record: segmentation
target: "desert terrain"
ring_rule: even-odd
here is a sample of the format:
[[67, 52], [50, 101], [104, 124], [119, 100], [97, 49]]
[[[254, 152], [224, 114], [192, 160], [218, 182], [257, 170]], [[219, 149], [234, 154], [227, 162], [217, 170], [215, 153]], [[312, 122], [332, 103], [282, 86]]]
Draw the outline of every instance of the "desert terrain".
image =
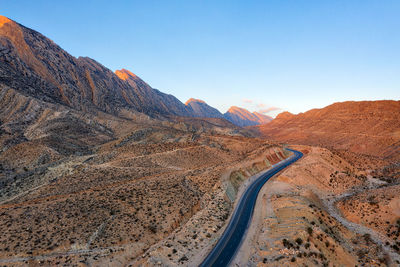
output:
[[[214, 240], [229, 216], [237, 190], [243, 179], [264, 169], [287, 156], [280, 146], [258, 139], [212, 132], [197, 132], [179, 129], [183, 124], [177, 123], [175, 128], [158, 126], [150, 124], [121, 137], [93, 148], [95, 152], [87, 155], [52, 158], [51, 164], [40, 165], [40, 173], [33, 162], [37, 153], [44, 153], [34, 148], [21, 152], [20, 159], [30, 163], [19, 169], [15, 181], [2, 188], [2, 196], [0, 208], [0, 222], [3, 233], [0, 240], [0, 263], [8, 265], [38, 264], [43, 265], [93, 265], [111, 264], [122, 265], [146, 260], [150, 266], [161, 260], [173, 264], [186, 264], [199, 251], [209, 244], [209, 240]], [[12, 168], [7, 163], [8, 158], [5, 153], [2, 166]], [[226, 190], [230, 190], [231, 200], [227, 196]], [[229, 175], [226, 182], [221, 178]]]
[[[398, 266], [399, 262], [399, 216], [398, 203], [400, 170], [399, 159], [399, 101], [365, 101], [357, 102], [349, 101], [295, 115], [286, 112], [279, 115], [271, 123], [253, 128], [266, 138], [282, 142], [307, 145], [296, 147], [306, 152], [305, 157], [273, 180], [269, 187], [265, 187], [264, 195], [259, 205], [267, 207], [255, 223], [262, 238], [249, 240], [247, 244], [256, 255], [249, 261], [262, 265], [275, 265], [277, 260], [297, 265], [332, 264], [341, 266], [356, 265]], [[311, 250], [314, 260], [304, 256], [309, 254]], [[324, 246], [320, 235], [325, 231]], [[288, 237], [283, 242], [279, 232]], [[316, 260], [314, 253], [322, 253]], [[316, 241], [314, 235], [315, 231], [319, 233]], [[307, 250], [303, 245], [307, 237]], [[304, 235], [298, 237], [302, 230]], [[332, 229], [340, 229], [335, 233]]]
[[287, 152], [277, 143], [255, 138], [253, 134], [221, 117], [207, 118], [213, 109], [205, 104], [200, 108], [184, 104], [174, 97], [154, 89], [130, 71], [123, 69], [113, 72], [94, 60], [86, 57], [75, 58], [45, 36], [6, 17], [0, 16], [0, 225], [2, 232], [0, 239], [0, 264], [8, 266], [40, 265], [47, 266], [110, 265], [114, 266], [163, 263], [171, 265], [188, 265], [200, 251], [205, 254], [220, 233], [229, 216], [239, 188], [244, 180], [288, 156]]
[[400, 262], [400, 164], [400, 101], [389, 100], [377, 101], [342, 102], [296, 115], [285, 112], [274, 118], [233, 106], [224, 115], [201, 100], [191, 98], [185, 105], [173, 96], [153, 88], [126, 68], [114, 72], [89, 57], [73, 57], [51, 40], [39, 33], [0, 15], [0, 230], [0, 266], [198, 266], [221, 237], [244, 189], [273, 165], [291, 156], [285, 146], [304, 152], [303, 158], [267, 182], [259, 195], [251, 226], [234, 261], [233, 266], [398, 266]]
[[365, 171], [361, 171], [354, 167], [352, 163], [324, 148], [304, 146], [296, 146], [295, 148], [305, 153], [305, 157], [267, 183], [260, 194], [256, 208], [257, 212], [252, 221], [253, 230], [251, 230], [234, 262], [239, 265], [262, 266], [397, 266], [400, 261], [397, 244], [398, 209], [397, 204], [398, 189], [396, 185], [387, 185], [367, 178]]

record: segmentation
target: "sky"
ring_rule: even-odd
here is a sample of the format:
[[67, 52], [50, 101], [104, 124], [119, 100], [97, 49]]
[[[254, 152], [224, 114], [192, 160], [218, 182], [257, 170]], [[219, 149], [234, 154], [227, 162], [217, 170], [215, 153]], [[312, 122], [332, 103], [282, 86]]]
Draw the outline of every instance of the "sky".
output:
[[175, 96], [183, 102], [192, 97], [201, 99], [223, 112], [233, 105], [274, 116], [284, 110], [294, 113], [304, 112], [313, 108], [320, 108], [339, 101], [357, 100], [400, 99], [400, 0], [347, 0], [325, 1], [302, 0], [238, 1], [153, 0], [139, 1], [44, 1], [0, 0], [0, 14], [8, 17], [47, 36], [75, 57], [88, 56], [114, 71], [123, 68], [129, 69], [153, 87]]

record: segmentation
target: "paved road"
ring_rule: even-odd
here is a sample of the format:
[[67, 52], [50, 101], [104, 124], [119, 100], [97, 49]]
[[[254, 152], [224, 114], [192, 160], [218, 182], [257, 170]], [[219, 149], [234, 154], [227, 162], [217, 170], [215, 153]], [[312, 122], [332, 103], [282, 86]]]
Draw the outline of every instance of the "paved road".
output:
[[200, 266], [205, 267], [212, 266], [216, 266], [220, 267], [224, 266], [228, 266], [241, 244], [241, 242], [245, 235], [245, 233], [250, 224], [259, 191], [266, 182], [273, 176], [282, 170], [302, 157], [304, 153], [290, 149], [286, 149], [294, 153], [291, 157], [275, 165], [263, 175], [256, 180], [250, 185], [248, 187], [242, 196], [227, 227], [224, 232], [219, 241]]

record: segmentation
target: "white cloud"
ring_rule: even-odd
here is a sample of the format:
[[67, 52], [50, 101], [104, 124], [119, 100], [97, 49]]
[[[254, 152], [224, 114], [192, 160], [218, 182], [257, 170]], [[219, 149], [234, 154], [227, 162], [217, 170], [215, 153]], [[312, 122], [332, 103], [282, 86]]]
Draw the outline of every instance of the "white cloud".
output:
[[281, 110], [280, 108], [276, 107], [267, 107], [269, 108], [261, 109], [257, 112], [264, 114], [265, 114], [275, 111]]

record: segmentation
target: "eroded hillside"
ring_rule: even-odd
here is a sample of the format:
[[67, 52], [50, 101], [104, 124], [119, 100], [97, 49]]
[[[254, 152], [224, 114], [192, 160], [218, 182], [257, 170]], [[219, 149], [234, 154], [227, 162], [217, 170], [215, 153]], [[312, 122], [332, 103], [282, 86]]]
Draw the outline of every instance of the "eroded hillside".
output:
[[246, 239], [245, 243], [235, 261], [238, 265], [251, 264], [262, 266], [363, 266], [397, 266], [400, 261], [400, 255], [398, 251], [398, 221], [399, 217], [397, 204], [398, 188], [398, 176], [389, 184], [371, 176], [368, 167], [373, 163], [380, 164], [372, 160], [368, 161], [364, 160], [365, 165], [361, 169], [360, 160], [366, 156], [344, 155], [323, 148], [302, 146], [296, 146], [306, 154], [302, 159], [270, 181], [263, 189], [258, 200], [255, 216], [252, 223], [253, 230]]

